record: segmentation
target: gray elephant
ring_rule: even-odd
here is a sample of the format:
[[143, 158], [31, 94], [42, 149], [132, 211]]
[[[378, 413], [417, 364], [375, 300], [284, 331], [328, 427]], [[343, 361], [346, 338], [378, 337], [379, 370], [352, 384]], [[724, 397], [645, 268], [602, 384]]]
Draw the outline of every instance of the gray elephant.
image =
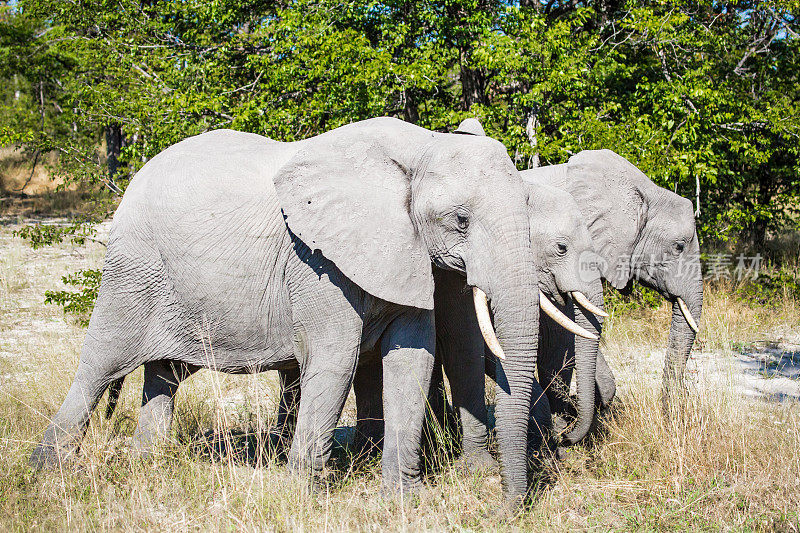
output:
[[[600, 275], [596, 269], [580, 267], [593, 250], [591, 237], [577, 205], [569, 194], [550, 185], [526, 183], [530, 240], [534, 251], [540, 291], [540, 304], [553, 329], [560, 329], [570, 341], [565, 348], [575, 360], [580, 397], [577, 422], [567, 437], [578, 440], [588, 431], [594, 416], [598, 336], [604, 315]], [[484, 353], [484, 337], [480, 330], [490, 324], [489, 317], [477, 317], [471, 294], [461, 290], [465, 284], [459, 274], [437, 270], [434, 296], [437, 345], [436, 357], [444, 366], [463, 431], [463, 460], [472, 469], [494, 468], [496, 464], [487, 449], [487, 411], [485, 403], [484, 370], [502, 385], [495, 372], [497, 347]], [[356, 450], [367, 446], [375, 450], [381, 438], [383, 415], [379, 369], [368, 371], [359, 367], [354, 383], [358, 418]], [[279, 406], [276, 438], [286, 442], [290, 441], [295, 410], [300, 398], [297, 371], [281, 371], [283, 394]], [[538, 450], [549, 430], [549, 412], [547, 397], [534, 398], [534, 416], [531, 420], [530, 449]], [[437, 362], [429, 402], [440, 423], [443, 417], [442, 375]], [[456, 132], [482, 136], [481, 125], [472, 119], [461, 124]], [[574, 313], [571, 304], [574, 300], [580, 302], [584, 309]], [[562, 314], [562, 308], [573, 314], [577, 325]], [[565, 364], [565, 354], [554, 354], [560, 366]], [[554, 363], [545, 367], [555, 369], [551, 379], [559, 372]], [[561, 332], [547, 331], [553, 337]]]
[[[529, 192], [532, 246], [538, 252], [539, 284], [544, 294], [554, 300], [559, 310], [581, 328], [599, 333], [602, 327], [602, 289], [598, 283], [585, 295], [574, 288], [597, 279], [596, 272], [619, 290], [624, 290], [634, 279], [658, 292], [674, 304], [663, 382], [665, 411], [676, 394], [684, 394], [684, 370], [697, 330], [702, 307], [703, 291], [699, 247], [691, 201], [657, 186], [632, 164], [610, 150], [582, 151], [565, 163], [520, 172]], [[536, 425], [542, 423], [547, 408], [555, 415], [553, 431], [567, 444], [574, 444], [585, 437], [592, 426], [595, 402], [607, 408], [616, 393], [615, 379], [595, 339], [575, 334], [554, 321], [556, 314], [543, 312], [540, 317], [539, 351], [537, 359], [538, 376], [548, 400], [546, 404], [534, 402], [530, 424], [532, 442], [539, 442]], [[570, 234], [556, 224], [567, 214], [573, 214], [573, 228], [586, 228], [591, 244], [577, 249], [577, 255], [566, 254], [559, 264], [557, 256], [541, 256], [552, 249], [557, 236]], [[465, 412], [461, 409], [465, 451], [480, 455], [486, 432], [484, 424], [478, 421], [464, 426]], [[574, 409], [568, 395], [574, 368], [577, 375], [577, 413], [571, 428], [568, 420]], [[569, 200], [556, 196], [539, 194], [541, 205], [537, 218], [537, 209], [530, 199], [549, 186], [569, 194]], [[548, 212], [555, 224], [549, 228], [545, 226], [537, 236], [535, 220], [546, 218]], [[459, 127], [474, 135], [483, 135], [482, 127], [475, 121]], [[481, 406], [474, 391], [466, 391], [473, 409], [480, 413]], [[549, 301], [545, 298], [540, 301], [544, 311]], [[566, 293], [573, 297], [569, 300], [562, 298]]]
[[[610, 150], [593, 150], [579, 152], [564, 164], [542, 167], [522, 172], [523, 180], [533, 186], [547, 184], [568, 192], [578, 204], [583, 219], [587, 223], [598, 258], [598, 265], [603, 278], [618, 290], [625, 290], [633, 280], [655, 290], [672, 303], [672, 315], [663, 381], [663, 395], [665, 410], [673, 398], [684, 393], [684, 369], [696, 335], [702, 308], [703, 290], [699, 245], [691, 201], [658, 186], [627, 160]], [[569, 342], [558, 328], [549, 327], [544, 317], [541, 324], [539, 364], [539, 378], [547, 391], [557, 388], [549, 385], [555, 368], [567, 367], [563, 377], [567, 384], [571, 377], [568, 365], [563, 365], [564, 342]], [[604, 404], [613, 396], [615, 388], [613, 376], [598, 351], [598, 365], [605, 368], [598, 372], [598, 386]], [[553, 413], [562, 414], [567, 407], [550, 393]]]
[[303, 141], [282, 144], [251, 134], [222, 130], [196, 136], [172, 146], [148, 162], [132, 180], [113, 219], [101, 287], [72, 386], [30, 459], [36, 466], [53, 465], [76, 454], [91, 413], [107, 386], [143, 364], [145, 368], [143, 403], [135, 439], [144, 446], [168, 432], [178, 383], [200, 368], [240, 373], [300, 366], [302, 396], [289, 458], [291, 468], [320, 470], [330, 455], [333, 430], [358, 365], [378, 365], [382, 371], [385, 427], [382, 467], [384, 486], [391, 490], [408, 490], [419, 486], [418, 448], [434, 353], [434, 273], [458, 275], [460, 293], [471, 286], [481, 315], [488, 318], [490, 301], [496, 329], [484, 328], [485, 340], [504, 356], [497, 364], [499, 387], [496, 415], [505, 494], [514, 502], [528, 489], [525, 449], [530, 401], [544, 394], [534, 377], [539, 316], [537, 274], [530, 242], [526, 191], [503, 145], [490, 139], [435, 133], [395, 119], [383, 118], [352, 124]]

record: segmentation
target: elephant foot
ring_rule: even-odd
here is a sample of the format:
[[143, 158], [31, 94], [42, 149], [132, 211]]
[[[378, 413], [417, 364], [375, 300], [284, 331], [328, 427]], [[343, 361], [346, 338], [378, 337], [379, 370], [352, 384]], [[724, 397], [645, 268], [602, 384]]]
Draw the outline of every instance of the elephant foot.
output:
[[425, 499], [431, 490], [421, 481], [410, 481], [399, 484], [393, 483], [389, 484], [384, 482], [380, 491], [380, 496], [385, 499], [403, 503], [409, 502], [413, 505], [418, 505], [421, 501]]
[[509, 523], [518, 517], [524, 508], [524, 504], [526, 499], [526, 495], [514, 494], [505, 494], [504, 493], [502, 503], [490, 513], [492, 518], [499, 523]]
[[160, 445], [164, 445], [167, 441], [167, 437], [150, 431], [139, 428], [134, 434], [131, 441], [130, 450], [133, 455], [139, 459], [144, 460], [152, 458], [155, 454], [156, 448]]
[[481, 449], [474, 451], [464, 452], [460, 458], [456, 461], [455, 466], [460, 469], [464, 470], [468, 472], [477, 473], [498, 474], [500, 470], [499, 464], [495, 458], [485, 449]]
[[36, 470], [60, 468], [69, 465], [70, 469], [74, 469], [79, 454], [80, 446], [80, 439], [77, 431], [69, 431], [58, 428], [54, 426], [50, 426], [46, 430], [42, 440], [33, 451], [29, 460], [29, 465]]
[[311, 467], [309, 463], [302, 463], [293, 458], [289, 457], [287, 461], [287, 466], [288, 470], [295, 478], [301, 491], [306, 491], [309, 496], [319, 496], [324, 495], [329, 492], [333, 480], [333, 476], [330, 470], [324, 467], [316, 469]]
[[68, 465], [71, 467], [75, 465], [78, 453], [77, 447], [60, 447], [54, 444], [50, 444], [40, 443], [34, 450], [29, 460], [30, 466], [35, 470], [43, 470], [60, 468]]
[[323, 474], [316, 474], [316, 473], [310, 476], [308, 485], [309, 493], [314, 496], [321, 496], [328, 493], [331, 485], [329, 481], [329, 477]]

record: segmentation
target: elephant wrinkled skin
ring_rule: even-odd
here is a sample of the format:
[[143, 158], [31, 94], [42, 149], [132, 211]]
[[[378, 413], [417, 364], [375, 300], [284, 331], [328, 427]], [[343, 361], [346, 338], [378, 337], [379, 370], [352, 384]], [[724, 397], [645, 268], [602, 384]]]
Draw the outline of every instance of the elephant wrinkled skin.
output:
[[[702, 281], [700, 277], [699, 248], [690, 201], [657, 186], [627, 160], [608, 150], [580, 152], [567, 163], [520, 172], [527, 188], [532, 247], [536, 255], [539, 287], [567, 316], [589, 331], [601, 332], [603, 316], [596, 316], [567, 296], [579, 291], [587, 293], [590, 305], [603, 310], [601, 276], [621, 290], [634, 278], [674, 303], [664, 378], [665, 409], [673, 395], [683, 393], [683, 370], [693, 341], [702, 306]], [[595, 402], [607, 408], [616, 393], [615, 378], [595, 340], [575, 336], [542, 312], [540, 319], [538, 373], [548, 401], [533, 403], [530, 430], [532, 449], [537, 449], [547, 428], [546, 413], [549, 409], [555, 416], [555, 431], [562, 434], [565, 443], [576, 443], [588, 433], [593, 420]], [[437, 354], [444, 362], [463, 430], [463, 449], [466, 462], [479, 468], [493, 463], [486, 449], [487, 417], [482, 388], [461, 385], [478, 381], [484, 370], [474, 355], [482, 343], [465, 297], [454, 288], [440, 291], [449, 281], [444, 273], [437, 281], [436, 304]], [[360, 418], [381, 416], [373, 406], [379, 402], [380, 388], [366, 387], [356, 390]], [[568, 395], [573, 369], [577, 370], [577, 418], [571, 427], [567, 419], [573, 410]], [[479, 122], [472, 120], [468, 127], [460, 126], [464, 133], [483, 135]], [[363, 423], [359, 432], [377, 441], [376, 427]], [[440, 395], [432, 394], [431, 404], [436, 405]], [[689, 314], [681, 312], [681, 300]], [[491, 362], [486, 373], [493, 374]]]

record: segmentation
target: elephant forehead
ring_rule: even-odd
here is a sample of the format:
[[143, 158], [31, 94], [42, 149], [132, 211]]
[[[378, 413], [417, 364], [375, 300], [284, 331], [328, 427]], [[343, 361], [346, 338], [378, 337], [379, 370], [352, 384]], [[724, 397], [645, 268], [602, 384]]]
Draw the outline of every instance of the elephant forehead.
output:
[[665, 191], [666, 201], [658, 203], [650, 208], [650, 217], [653, 226], [657, 226], [665, 234], [669, 236], [690, 238], [695, 230], [694, 210], [691, 201], [669, 191]]
[[588, 171], [592, 171], [597, 172], [607, 177], [619, 176], [620, 177], [642, 183], [652, 183], [645, 174], [628, 160], [611, 150], [605, 149], [600, 150], [584, 150], [573, 156], [569, 160], [568, 165], [576, 167], [581, 167]]

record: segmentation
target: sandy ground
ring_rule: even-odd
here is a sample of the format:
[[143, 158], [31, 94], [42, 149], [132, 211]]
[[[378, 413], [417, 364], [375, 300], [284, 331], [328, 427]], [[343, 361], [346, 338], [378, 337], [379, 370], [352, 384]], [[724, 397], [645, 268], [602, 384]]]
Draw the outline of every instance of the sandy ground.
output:
[[[719, 351], [693, 351], [687, 365], [687, 384], [699, 392], [706, 390], [731, 386], [745, 396], [768, 401], [800, 401], [800, 340], [796, 334], [785, 339], [776, 333], [778, 341], [758, 344], [743, 349], [739, 352], [727, 353]], [[627, 348], [621, 355], [609, 357], [609, 362], [616, 375], [618, 388], [623, 391], [627, 385], [639, 379], [660, 380], [664, 362], [665, 350], [653, 350], [651, 345]], [[642, 376], [642, 369], [647, 369], [647, 373]]]
[[[21, 226], [18, 220], [0, 219], [0, 385], [11, 391], [43, 368], [37, 361], [37, 353], [58, 350], [71, 352], [76, 362], [86, 330], [64, 315], [59, 307], [43, 303], [45, 290], [62, 290], [61, 276], [86, 268], [101, 268], [105, 249], [101, 244], [92, 242], [80, 247], [66, 244], [34, 250], [12, 233]], [[692, 355], [687, 368], [689, 382], [699, 392], [711, 388], [732, 385], [745, 396], [768, 401], [800, 401], [800, 331], [771, 331], [763, 336], [774, 340], [745, 347], [730, 353], [696, 350]], [[660, 380], [665, 350], [652, 346], [623, 346], [604, 352], [616, 374], [620, 390], [639, 380]], [[228, 389], [221, 401], [230, 405], [241, 403], [247, 397], [243, 392]], [[352, 425], [354, 412], [351, 398], [341, 424]], [[106, 241], [109, 223], [98, 226], [96, 239]], [[27, 223], [65, 224], [64, 219], [28, 220]]]
[[49, 153], [39, 157], [36, 166], [32, 166], [33, 155], [24, 153], [16, 147], [12, 146], [0, 147], [0, 190], [7, 191], [15, 194], [34, 195], [40, 195], [55, 189], [63, 180], [57, 177], [54, 180], [49, 169], [56, 163], [56, 153]]

